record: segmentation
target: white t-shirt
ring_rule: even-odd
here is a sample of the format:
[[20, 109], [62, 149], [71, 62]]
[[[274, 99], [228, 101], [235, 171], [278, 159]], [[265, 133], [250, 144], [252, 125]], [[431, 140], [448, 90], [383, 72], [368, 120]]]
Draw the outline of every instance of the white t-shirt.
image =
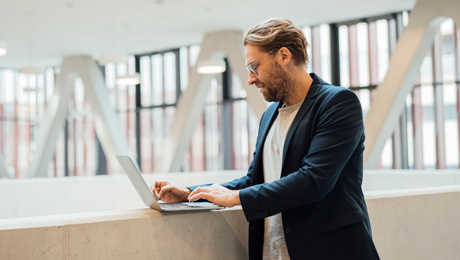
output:
[[[272, 125], [265, 141], [263, 151], [263, 166], [265, 183], [269, 183], [280, 179], [281, 172], [284, 144], [287, 133], [296, 115], [302, 104], [302, 102], [291, 106], [279, 108], [279, 113]], [[265, 218], [263, 257], [264, 260], [283, 260], [290, 259], [288, 253], [285, 241], [281, 213]]]

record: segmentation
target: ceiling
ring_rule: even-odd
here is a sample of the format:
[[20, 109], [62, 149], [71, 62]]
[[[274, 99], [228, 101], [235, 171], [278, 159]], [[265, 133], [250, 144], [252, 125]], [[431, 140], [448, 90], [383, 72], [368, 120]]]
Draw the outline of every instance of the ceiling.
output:
[[0, 67], [18, 68], [24, 66], [50, 66], [59, 65], [65, 56], [84, 54], [89, 54], [96, 58], [105, 53], [121, 52], [138, 54], [193, 44], [200, 43], [205, 33], [230, 29], [246, 30], [258, 22], [274, 16], [288, 18], [298, 26], [313, 25], [323, 23], [337, 22], [413, 9], [416, 0], [350, 0], [346, 1], [330, 0], [317, 1], [309, 0], [286, 0], [282, 1], [266, 0], [234, 0], [230, 1], [216, 0], [133, 0], [129, 1], [115, 0], [0, 0], [0, 40], [5, 40], [8, 45], [8, 54], [0, 57]]

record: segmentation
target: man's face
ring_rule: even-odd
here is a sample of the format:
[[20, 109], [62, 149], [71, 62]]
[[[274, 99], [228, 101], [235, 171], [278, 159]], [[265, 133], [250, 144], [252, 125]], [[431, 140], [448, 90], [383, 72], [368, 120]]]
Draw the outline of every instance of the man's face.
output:
[[[254, 66], [258, 73], [257, 77], [253, 72], [249, 72], [248, 83], [250, 85], [254, 84], [258, 88], [259, 88], [265, 100], [269, 102], [274, 102], [283, 101], [293, 93], [293, 81], [286, 72], [276, 60], [276, 55], [278, 55], [278, 50], [272, 55], [268, 55], [257, 62]], [[247, 65], [253, 63], [268, 53], [262, 51], [256, 46], [249, 44], [245, 46], [245, 54]]]

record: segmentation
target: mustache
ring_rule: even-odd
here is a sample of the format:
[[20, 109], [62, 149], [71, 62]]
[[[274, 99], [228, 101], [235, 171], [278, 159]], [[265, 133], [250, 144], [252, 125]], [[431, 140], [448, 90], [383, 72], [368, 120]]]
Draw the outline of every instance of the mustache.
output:
[[263, 87], [261, 86], [266, 86], [266, 84], [262, 82], [258, 82], [254, 84], [256, 85], [255, 86], [258, 88]]

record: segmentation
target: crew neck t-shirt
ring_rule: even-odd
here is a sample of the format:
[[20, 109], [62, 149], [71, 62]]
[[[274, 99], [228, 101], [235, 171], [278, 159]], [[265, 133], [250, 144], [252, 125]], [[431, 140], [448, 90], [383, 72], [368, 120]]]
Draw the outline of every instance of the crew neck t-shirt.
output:
[[[302, 104], [302, 102], [291, 106], [279, 108], [277, 117], [273, 123], [267, 136], [264, 144], [263, 153], [263, 166], [265, 183], [269, 183], [280, 179], [284, 145], [287, 133], [296, 115]], [[290, 259], [288, 253], [285, 241], [281, 213], [265, 218], [263, 257], [264, 260], [283, 260]]]

